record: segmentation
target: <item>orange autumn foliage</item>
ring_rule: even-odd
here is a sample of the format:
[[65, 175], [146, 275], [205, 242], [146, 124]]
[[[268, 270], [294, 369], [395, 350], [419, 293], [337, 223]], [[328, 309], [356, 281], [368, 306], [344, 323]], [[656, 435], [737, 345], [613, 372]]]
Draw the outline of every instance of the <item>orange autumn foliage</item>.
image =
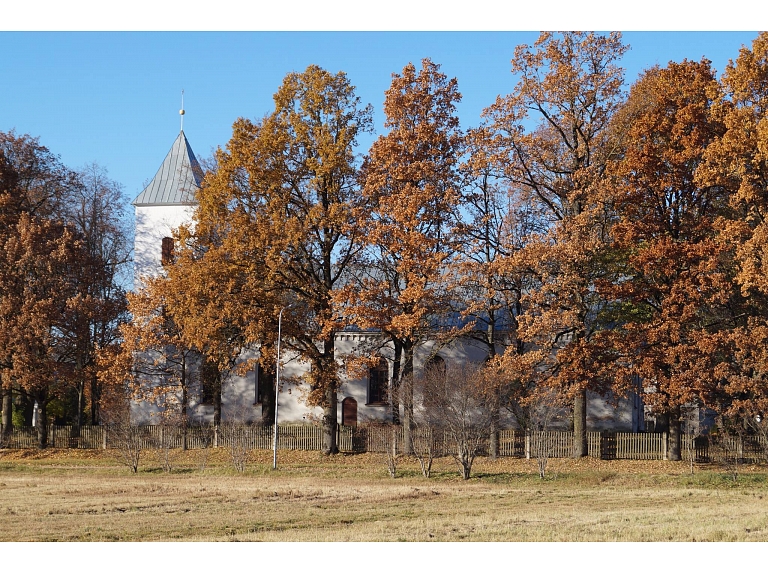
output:
[[[641, 377], [645, 400], [657, 415], [669, 418], [670, 431], [679, 438], [682, 407], [701, 404], [715, 373], [723, 327], [732, 315], [729, 245], [718, 235], [718, 219], [727, 215], [728, 195], [721, 185], [698, 184], [696, 177], [706, 151], [724, 132], [715, 110], [720, 91], [709, 61], [694, 62], [671, 63], [666, 67], [649, 69], [633, 86], [622, 122], [625, 132], [621, 158], [611, 167], [618, 220], [613, 227], [614, 249], [620, 255], [615, 276], [600, 284], [600, 292], [616, 303], [614, 317], [619, 326], [612, 330], [611, 344], [621, 358], [620, 373]], [[679, 445], [672, 449], [672, 457], [680, 458]]]
[[[608, 129], [610, 120], [622, 102], [623, 71], [616, 63], [626, 49], [618, 32], [603, 36], [593, 33], [572, 32], [559, 34], [543, 33], [533, 46], [517, 46], [511, 69], [520, 79], [513, 93], [499, 98], [484, 114], [495, 134], [496, 161], [516, 195], [540, 207], [540, 231], [529, 234], [523, 247], [499, 263], [499, 272], [513, 276], [525, 273], [534, 280], [521, 298], [522, 310], [517, 337], [529, 344], [525, 353], [511, 347], [502, 360], [513, 380], [522, 378], [536, 385], [550, 385], [563, 390], [574, 400], [575, 455], [586, 455], [586, 388], [605, 390], [590, 372], [579, 367], [591, 353], [587, 344], [598, 330], [596, 315], [603, 304], [594, 283], [606, 273], [602, 255], [608, 244], [608, 216], [602, 182], [605, 166], [614, 150]], [[539, 121], [533, 130], [526, 126], [533, 120]]]
[[[449, 297], [445, 281], [446, 265], [456, 250], [452, 233], [460, 196], [457, 169], [463, 143], [454, 105], [461, 99], [456, 80], [447, 78], [432, 61], [423, 59], [420, 71], [411, 63], [399, 74], [395, 74], [385, 99], [386, 127], [389, 131], [374, 142], [362, 168], [362, 192], [366, 202], [364, 210], [357, 213], [365, 241], [365, 250], [358, 258], [357, 275], [338, 295], [337, 304], [349, 324], [380, 330], [394, 346], [393, 388], [397, 388], [402, 380], [412, 380], [414, 349], [426, 339], [434, 335], [436, 324], [449, 308]], [[400, 398], [403, 404], [406, 428], [409, 424], [413, 408], [410, 395]]]

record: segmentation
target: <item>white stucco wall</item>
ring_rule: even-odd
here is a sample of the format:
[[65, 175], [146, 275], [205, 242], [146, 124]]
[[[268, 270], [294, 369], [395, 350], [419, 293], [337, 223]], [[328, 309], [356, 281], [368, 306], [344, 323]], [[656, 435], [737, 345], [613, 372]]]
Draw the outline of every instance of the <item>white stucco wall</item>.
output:
[[[315, 423], [321, 420], [322, 408], [308, 406], [306, 399], [309, 388], [302, 378], [308, 371], [310, 365], [299, 360], [293, 351], [283, 353], [280, 375], [280, 387], [278, 417], [279, 423]], [[601, 397], [588, 392], [587, 420], [588, 430], [638, 431], [643, 429], [643, 408], [637, 397], [614, 399]], [[256, 402], [256, 372], [252, 370], [243, 375], [233, 372], [222, 381], [222, 421], [236, 421], [259, 422], [262, 417], [262, 405]], [[368, 377], [351, 378], [341, 369], [341, 384], [337, 396], [337, 419], [342, 422], [342, 401], [349, 397], [357, 401], [357, 422], [361, 424], [373, 421], [389, 421], [391, 417], [390, 406], [384, 405], [368, 404]], [[468, 338], [437, 348], [435, 342], [427, 342], [417, 347], [415, 355], [415, 370], [418, 377], [427, 360], [435, 354], [443, 358], [448, 365], [466, 362], [481, 363], [486, 359], [487, 351]], [[197, 376], [197, 369], [194, 365], [189, 382], [188, 403], [188, 419], [193, 424], [213, 422], [213, 405], [201, 403], [201, 386]], [[345, 355], [353, 355], [361, 349], [369, 349], [372, 335], [355, 332], [345, 332], [337, 335], [336, 348], [338, 362], [342, 367]], [[133, 416], [138, 423], [161, 423], [161, 412], [157, 405], [150, 403], [134, 403]], [[514, 417], [506, 410], [501, 410], [501, 427], [516, 427]], [[553, 424], [552, 429], [570, 429], [569, 413]], [[259, 357], [257, 350], [243, 353], [241, 361]], [[391, 359], [393, 353], [385, 345], [380, 354]], [[392, 362], [388, 361], [390, 374], [391, 379]]]
[[[175, 205], [159, 206], [135, 206], [135, 219], [134, 286], [139, 288], [142, 277], [158, 275], [162, 270], [161, 260], [162, 238], [173, 236], [173, 231], [182, 224], [191, 222], [194, 206]], [[280, 423], [320, 421], [322, 409], [308, 407], [306, 403], [308, 388], [301, 380], [309, 367], [288, 350], [283, 356], [278, 415]], [[593, 394], [589, 394], [587, 411], [588, 429], [608, 429], [620, 431], [636, 431], [642, 424], [642, 406], [638, 406], [635, 398], [619, 400], [616, 404]], [[260, 421], [263, 407], [255, 402], [256, 373], [251, 371], [244, 375], [230, 374], [222, 384], [222, 420]], [[482, 363], [488, 352], [470, 339], [462, 339], [436, 349], [436, 341], [427, 342], [417, 347], [415, 354], [415, 369], [418, 375], [424, 364], [432, 354], [440, 355], [447, 364], [465, 362]], [[368, 378], [348, 378], [342, 372], [342, 381], [338, 394], [337, 421], [342, 422], [341, 403], [347, 397], [354, 398], [357, 403], [357, 422], [387, 420], [390, 416], [390, 406], [368, 405]], [[361, 349], [368, 349], [373, 335], [359, 332], [343, 332], [336, 337], [336, 353], [339, 363], [343, 364], [344, 356], [359, 353]], [[200, 403], [200, 384], [194, 372], [189, 387], [188, 415], [191, 423], [211, 422], [213, 418], [213, 405]], [[154, 424], [160, 420], [159, 407], [148, 403], [135, 403], [131, 409], [136, 421]], [[514, 419], [503, 411], [502, 425], [514, 425]], [[385, 345], [381, 352], [381, 356], [392, 358], [392, 350]], [[258, 352], [244, 353], [243, 361], [256, 356]], [[566, 428], [570, 423], [564, 420], [561, 425]], [[389, 366], [391, 378], [392, 364], [390, 360]]]
[[195, 206], [173, 205], [164, 205], [162, 206], [135, 206], [134, 266], [134, 284], [135, 288], [139, 287], [141, 277], [148, 276], [157, 276], [162, 270], [161, 260], [162, 244], [163, 237], [173, 237], [173, 230], [177, 229], [181, 224], [191, 222]]
[[[283, 353], [280, 375], [280, 387], [278, 417], [280, 423], [301, 423], [320, 422], [323, 410], [318, 407], [311, 408], [307, 405], [306, 398], [309, 388], [302, 378], [308, 371], [310, 365], [299, 360], [295, 352], [287, 351]], [[262, 415], [262, 405], [254, 403], [256, 395], [256, 373], [252, 370], [243, 375], [231, 372], [222, 383], [222, 421], [240, 420], [258, 422]], [[354, 398], [357, 403], [357, 423], [390, 420], [391, 414], [389, 405], [368, 405], [368, 377], [351, 378], [341, 368], [341, 384], [337, 397], [337, 418], [341, 422], [341, 402], [348, 397]], [[426, 362], [434, 353], [445, 359], [447, 364], [466, 362], [480, 363], [486, 359], [486, 351], [467, 340], [460, 340], [436, 349], [435, 342], [428, 342], [417, 347], [415, 354], [415, 369], [417, 376]], [[190, 382], [188, 396], [188, 416], [191, 423], [213, 422], [213, 404], [200, 404], [201, 390], [200, 383], [193, 372]], [[339, 366], [343, 365], [345, 356], [352, 355], [369, 346], [373, 335], [356, 332], [346, 332], [336, 335], [336, 355]], [[134, 404], [133, 413], [137, 421], [147, 423], [160, 422], [160, 413], [156, 406], [148, 403]], [[258, 351], [243, 353], [242, 361], [258, 357]], [[384, 357], [392, 357], [391, 349], [384, 348], [380, 354]], [[392, 364], [390, 360], [389, 367], [391, 379]]]

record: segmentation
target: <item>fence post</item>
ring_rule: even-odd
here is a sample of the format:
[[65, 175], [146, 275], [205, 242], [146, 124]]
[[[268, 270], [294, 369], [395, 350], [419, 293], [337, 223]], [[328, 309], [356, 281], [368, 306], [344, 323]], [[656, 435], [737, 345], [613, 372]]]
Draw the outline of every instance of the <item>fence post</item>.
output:
[[525, 457], [526, 459], [530, 459], [531, 455], [531, 442], [530, 431], [526, 429], [525, 436]]
[[109, 426], [101, 424], [102, 434], [102, 447], [105, 451], [107, 448], [107, 441], [108, 427]]
[[214, 436], [213, 438], [214, 448], [218, 448], [219, 446], [219, 426], [215, 424], [214, 429]]
[[743, 444], [743, 439], [741, 434], [740, 433], [737, 437], [737, 453], [738, 463], [742, 463], [744, 459]]
[[667, 432], [663, 432], [662, 435], [662, 459], [664, 460], [668, 460], [668, 436]]

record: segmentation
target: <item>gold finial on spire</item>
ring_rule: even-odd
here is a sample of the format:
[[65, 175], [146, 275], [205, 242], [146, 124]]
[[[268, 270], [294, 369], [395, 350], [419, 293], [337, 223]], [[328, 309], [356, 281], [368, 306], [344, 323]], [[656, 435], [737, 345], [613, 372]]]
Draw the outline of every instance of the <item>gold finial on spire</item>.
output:
[[181, 130], [183, 133], [183, 121], [185, 112], [184, 107], [184, 91], [182, 88], [181, 95], [181, 108], [179, 112], [181, 119]]

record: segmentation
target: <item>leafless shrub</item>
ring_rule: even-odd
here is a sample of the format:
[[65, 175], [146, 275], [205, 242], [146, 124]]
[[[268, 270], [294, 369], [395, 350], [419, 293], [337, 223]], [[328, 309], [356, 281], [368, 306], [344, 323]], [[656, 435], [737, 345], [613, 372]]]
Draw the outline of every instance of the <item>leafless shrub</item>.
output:
[[169, 473], [172, 469], [186, 440], [186, 422], [184, 417], [179, 412], [167, 411], [164, 414], [160, 435], [156, 438], [159, 462], [164, 472]]
[[369, 435], [377, 437], [382, 448], [382, 455], [391, 479], [396, 477], [398, 464], [401, 457], [398, 447], [398, 443], [400, 426], [394, 425], [390, 423], [372, 423], [367, 425]]
[[219, 440], [227, 447], [230, 457], [231, 463], [237, 472], [242, 473], [245, 471], [250, 458], [251, 451], [250, 446], [250, 441], [253, 435], [253, 424], [231, 421], [219, 425]]
[[248, 458], [248, 451], [245, 442], [245, 429], [243, 425], [231, 422], [220, 425], [219, 436], [223, 444], [227, 446], [232, 464], [236, 471], [243, 473], [246, 469]]
[[115, 448], [118, 461], [129, 467], [133, 473], [137, 473], [142, 452], [150, 441], [145, 429], [133, 423], [131, 419], [128, 397], [124, 389], [120, 388], [112, 394], [111, 401], [101, 403], [101, 415], [103, 423], [106, 427], [108, 438], [108, 444]]
[[436, 437], [435, 428], [428, 425], [423, 425], [418, 423], [418, 417], [415, 417], [416, 426], [410, 437], [411, 441], [412, 452], [416, 457], [419, 462], [422, 473], [425, 478], [431, 477], [431, 470], [434, 459], [443, 455], [442, 444], [441, 438]]
[[556, 436], [551, 430], [552, 423], [563, 415], [567, 405], [565, 398], [553, 388], [540, 388], [532, 392], [525, 400], [525, 405], [528, 416], [530, 443], [530, 451], [536, 456], [539, 478], [545, 479], [549, 460], [556, 446]]
[[447, 365], [439, 364], [425, 370], [421, 378], [417, 381], [414, 397], [414, 404], [419, 415], [413, 418], [428, 422], [434, 431], [442, 432], [450, 444], [447, 449], [458, 465], [460, 474], [464, 480], [469, 479], [474, 461], [487, 440], [491, 424], [491, 413], [486, 404], [480, 367], [471, 364]]
[[[443, 432], [439, 422], [436, 418], [439, 414], [434, 409], [424, 409], [423, 405], [414, 407], [414, 411], [411, 423], [412, 428], [408, 436], [410, 453], [416, 457], [419, 462], [422, 474], [426, 478], [431, 477], [431, 469], [435, 458], [443, 455]], [[405, 394], [410, 398], [414, 398], [413, 380], [409, 378], [401, 382], [399, 392]]]
[[214, 440], [214, 427], [210, 424], [204, 424], [196, 430], [199, 441], [199, 446], [197, 450], [198, 458], [198, 464], [200, 472], [204, 472], [206, 468], [208, 459]]
[[723, 467], [735, 482], [738, 478], [740, 465], [743, 460], [743, 445], [742, 440], [743, 430], [742, 426], [722, 416], [717, 418], [717, 424], [710, 436], [709, 452], [711, 461]]
[[150, 440], [146, 432], [142, 427], [133, 424], [128, 420], [112, 420], [107, 426], [110, 442], [117, 452], [119, 461], [129, 467], [133, 473], [137, 473], [142, 452], [147, 444]]

